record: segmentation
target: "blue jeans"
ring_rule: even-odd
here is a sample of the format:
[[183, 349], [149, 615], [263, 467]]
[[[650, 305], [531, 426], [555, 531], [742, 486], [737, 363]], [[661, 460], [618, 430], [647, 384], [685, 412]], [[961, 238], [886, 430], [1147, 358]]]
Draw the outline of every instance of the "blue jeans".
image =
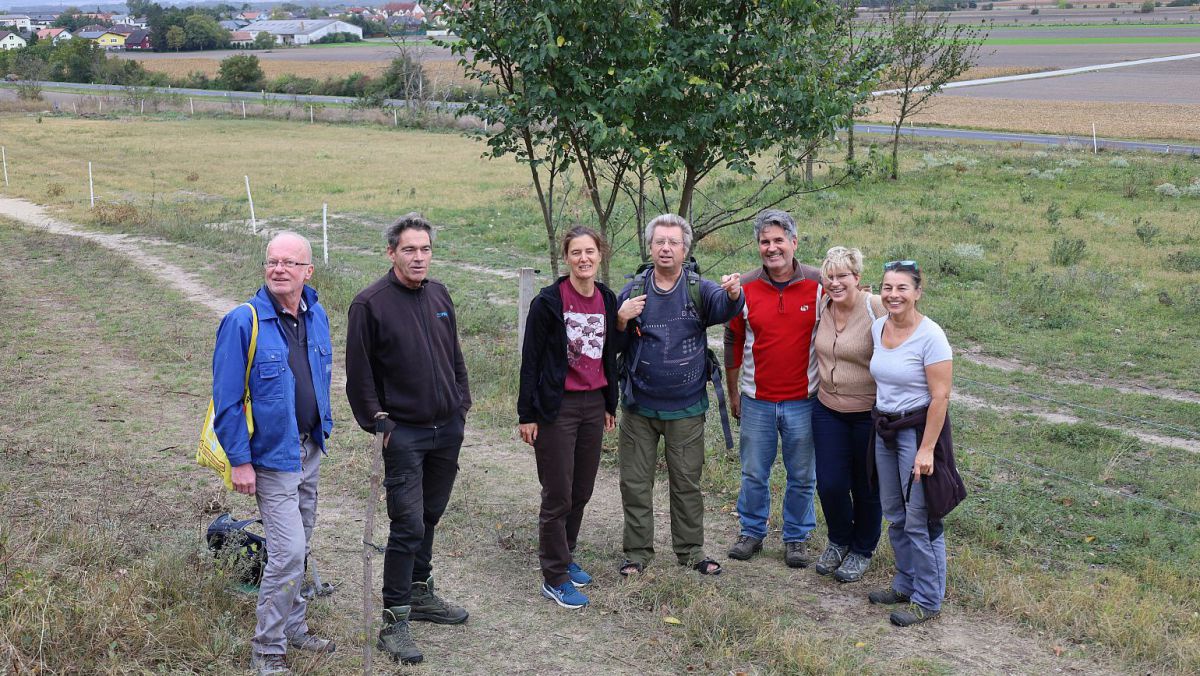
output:
[[782, 509], [784, 542], [804, 541], [816, 526], [814, 495], [816, 481], [811, 416], [812, 400], [793, 400], [776, 403], [755, 399], [742, 393], [741, 398], [740, 450], [742, 469], [742, 480], [737, 506], [741, 524], [741, 534], [761, 539], [765, 537], [771, 502], [769, 478], [781, 441], [783, 465], [786, 471], [786, 486]]
[[881, 438], [876, 437], [876, 458], [883, 515], [890, 522], [888, 533], [895, 556], [896, 573], [891, 586], [895, 591], [911, 597], [912, 601], [929, 610], [940, 610], [946, 587], [946, 551], [942, 520], [929, 520], [925, 504], [924, 485], [913, 480], [909, 493], [909, 484], [918, 445], [915, 428], [899, 430], [896, 450], [888, 449]]
[[826, 407], [819, 401], [815, 401], [813, 409], [813, 431], [815, 446], [817, 486], [828, 530], [828, 539], [831, 544], [849, 548], [860, 556], [871, 558], [881, 535], [881, 509], [878, 488], [868, 481], [868, 468], [875, 463], [875, 458], [867, 454], [873, 432], [871, 411], [844, 413]]

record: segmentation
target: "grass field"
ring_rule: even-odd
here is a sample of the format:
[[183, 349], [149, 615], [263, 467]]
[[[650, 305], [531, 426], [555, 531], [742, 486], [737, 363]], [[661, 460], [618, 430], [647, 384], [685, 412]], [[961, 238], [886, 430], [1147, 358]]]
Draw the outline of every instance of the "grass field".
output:
[[[372, 76], [381, 75], [390, 64], [386, 58], [375, 60], [334, 60], [324, 61], [261, 59], [260, 66], [267, 78], [276, 78], [282, 75], [292, 75], [300, 77], [320, 79], [345, 77], [357, 73]], [[159, 58], [138, 61], [149, 71], [164, 73], [174, 78], [183, 78], [194, 72], [200, 72], [212, 77], [218, 75], [220, 60], [198, 57], [181, 57], [177, 58]], [[430, 82], [446, 86], [467, 83], [459, 68], [454, 61], [429, 60], [423, 64]]]
[[[1200, 439], [1200, 350], [1186, 319], [1200, 310], [1197, 197], [1164, 197], [1158, 185], [1189, 186], [1200, 178], [1200, 163], [1186, 158], [931, 143], [905, 146], [900, 182], [870, 178], [786, 204], [802, 225], [800, 256], [815, 263], [830, 244], [859, 245], [867, 255], [870, 282], [884, 259], [916, 257], [927, 274], [926, 311], [943, 325], [956, 348], [1026, 366], [1015, 373], [958, 359], [956, 389], [985, 406], [953, 405], [956, 440], [971, 497], [949, 520], [951, 611], [933, 630], [900, 634], [883, 627], [847, 586], [831, 588], [760, 562], [731, 569], [718, 587], [666, 570], [636, 587], [621, 587], [610, 569], [620, 544], [614, 486], [602, 489], [589, 516], [585, 561], [604, 571], [597, 614], [561, 620], [563, 632], [594, 632], [613, 654], [583, 651], [620, 671], [752, 671], [798, 673], [942, 673], [974, 670], [943, 647], [959, 635], [964, 654], [1019, 625], [1042, 635], [979, 651], [1013, 660], [985, 663], [984, 671], [1193, 672], [1200, 670], [1200, 501], [1195, 454], [1175, 446], [1147, 443], [1133, 433], [1152, 432], [1184, 441]], [[268, 225], [314, 231], [323, 201], [331, 205], [332, 264], [314, 279], [339, 337], [350, 297], [381, 271], [379, 228], [400, 213], [419, 208], [441, 226], [434, 270], [455, 292], [477, 403], [471, 422], [480, 435], [445, 537], [450, 575], [496, 575], [497, 612], [516, 613], [504, 624], [428, 640], [439, 649], [468, 651], [447, 667], [478, 668], [495, 653], [512, 658], [513, 629], [556, 621], [543, 606], [509, 599], [513, 579], [532, 578], [534, 481], [504, 468], [532, 466], [512, 443], [515, 366], [513, 284], [476, 268], [544, 267], [543, 237], [524, 169], [509, 161], [482, 161], [479, 143], [454, 134], [323, 125], [298, 137], [295, 125], [260, 120], [92, 119], [7, 114], [0, 120], [21, 145], [8, 147], [10, 195], [48, 205], [64, 218], [140, 238], [149, 250], [188, 269], [225, 298], [239, 299], [255, 286], [262, 239], [247, 234], [243, 174], [252, 178], [257, 216]], [[7, 302], [0, 327], [0, 387], [19, 395], [4, 398], [0, 483], [22, 490], [0, 508], [8, 525], [0, 546], [0, 633], [25, 660], [37, 655], [56, 671], [171, 668], [222, 669], [243, 660], [252, 607], [223, 593], [181, 523], [197, 523], [211, 502], [246, 509], [187, 466], [186, 451], [204, 394], [214, 317], [191, 312], [145, 313], [144, 308], [179, 307], [179, 298], [102, 251], [1, 223], [0, 243], [16, 262], [0, 274]], [[354, 524], [336, 500], [348, 492], [361, 501], [365, 437], [347, 432], [345, 404], [338, 402], [339, 429], [321, 500], [333, 501], [332, 523]], [[713, 554], [734, 535], [728, 514], [738, 489], [735, 466], [715, 459], [718, 434], [710, 428], [711, 459], [705, 479]], [[756, 265], [741, 230], [720, 232], [700, 243], [697, 254], [712, 274]], [[71, 519], [19, 526], [71, 487], [74, 475], [93, 489]], [[79, 614], [101, 589], [110, 629], [83, 622]], [[317, 619], [346, 625], [357, 600], [342, 597]], [[713, 197], [748, 189], [756, 180], [718, 174]], [[1077, 423], [1053, 422], [1038, 414], [1068, 409], [1035, 396], [1079, 404]], [[101, 209], [87, 208], [86, 161], [93, 160]], [[42, 649], [40, 626], [59, 642], [74, 627], [77, 635], [54, 655]], [[891, 553], [883, 546], [868, 582], [884, 583]], [[54, 312], [85, 319], [77, 332], [55, 329]], [[616, 254], [613, 271], [632, 269], [635, 254], [627, 247]], [[308, 663], [312, 673], [341, 673], [355, 664]], [[536, 654], [525, 657], [544, 671], [573, 669]], [[113, 500], [110, 485], [126, 485], [142, 501]], [[85, 433], [59, 441], [60, 419]], [[681, 618], [678, 632], [660, 623], [664, 613]], [[575, 195], [567, 213], [589, 220]], [[88, 537], [105, 556], [86, 558]], [[142, 525], [165, 537], [145, 540]], [[63, 594], [48, 615], [50, 594]]]
[[989, 36], [984, 41], [984, 46], [1053, 45], [1096, 45], [1119, 44], [1170, 44], [1174, 43], [1187, 44], [1200, 42], [1200, 36], [1190, 35], [1178, 36], [1118, 36], [1096, 37], [1030, 37], [1012, 38]]

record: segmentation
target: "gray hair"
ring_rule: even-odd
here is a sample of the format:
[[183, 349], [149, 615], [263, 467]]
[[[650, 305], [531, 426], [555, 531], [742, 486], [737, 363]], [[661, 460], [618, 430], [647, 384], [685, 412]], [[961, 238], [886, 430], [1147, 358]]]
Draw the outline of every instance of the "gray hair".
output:
[[755, 218], [754, 223], [754, 233], [756, 241], [761, 238], [762, 232], [765, 228], [773, 226], [782, 228], [790, 238], [794, 240], [798, 238], [796, 224], [792, 217], [785, 211], [774, 209], [762, 210]]
[[268, 251], [273, 244], [282, 239], [292, 239], [300, 241], [303, 244], [309, 263], [312, 264], [312, 247], [310, 241], [304, 236], [294, 231], [285, 230], [277, 233], [270, 239], [267, 245]]
[[432, 224], [419, 212], [414, 211], [400, 217], [388, 227], [385, 233], [389, 249], [395, 249], [398, 245], [400, 238], [405, 230], [413, 229], [425, 231], [429, 236], [431, 245], [435, 240], [435, 232]]
[[863, 270], [863, 254], [858, 248], [848, 248], [840, 246], [834, 246], [828, 250], [826, 257], [821, 266], [821, 275], [827, 279], [831, 278], [831, 273], [838, 270], [846, 270], [861, 278]]
[[680, 227], [682, 231], [685, 253], [691, 251], [693, 240], [693, 231], [691, 226], [686, 219], [678, 215], [669, 213], [657, 216], [648, 223], [645, 230], [645, 243], [648, 249], [654, 237], [655, 229], [660, 226], [665, 227]]

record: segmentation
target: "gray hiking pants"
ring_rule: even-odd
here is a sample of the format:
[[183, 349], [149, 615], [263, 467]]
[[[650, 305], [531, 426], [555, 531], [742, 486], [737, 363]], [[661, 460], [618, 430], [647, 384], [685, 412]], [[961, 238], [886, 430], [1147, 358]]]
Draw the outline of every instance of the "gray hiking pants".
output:
[[889, 522], [888, 535], [894, 552], [896, 572], [892, 582], [892, 588], [926, 609], [936, 611], [940, 610], [946, 587], [946, 551], [943, 524], [942, 520], [930, 520], [926, 509], [924, 483], [910, 480], [919, 442], [915, 428], [899, 429], [896, 450], [889, 450], [881, 437], [876, 437], [876, 455], [879, 489], [883, 515]]
[[316, 519], [317, 489], [321, 452], [316, 441], [305, 437], [301, 449], [301, 472], [283, 472], [256, 468], [256, 500], [264, 526], [268, 558], [259, 591], [257, 609], [257, 624], [252, 644], [253, 651], [262, 654], [285, 654], [287, 650], [287, 637], [307, 633], [306, 614], [306, 599], [299, 593], [303, 582], [306, 560]]

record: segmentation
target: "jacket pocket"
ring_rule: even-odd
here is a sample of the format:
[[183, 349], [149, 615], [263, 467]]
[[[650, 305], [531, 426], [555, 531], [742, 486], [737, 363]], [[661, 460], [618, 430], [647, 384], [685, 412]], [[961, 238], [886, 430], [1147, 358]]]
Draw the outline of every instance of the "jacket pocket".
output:
[[252, 390], [253, 399], [257, 401], [268, 401], [284, 399], [286, 365], [279, 353], [274, 352], [263, 355], [263, 360], [256, 365], [257, 377], [257, 387]]

